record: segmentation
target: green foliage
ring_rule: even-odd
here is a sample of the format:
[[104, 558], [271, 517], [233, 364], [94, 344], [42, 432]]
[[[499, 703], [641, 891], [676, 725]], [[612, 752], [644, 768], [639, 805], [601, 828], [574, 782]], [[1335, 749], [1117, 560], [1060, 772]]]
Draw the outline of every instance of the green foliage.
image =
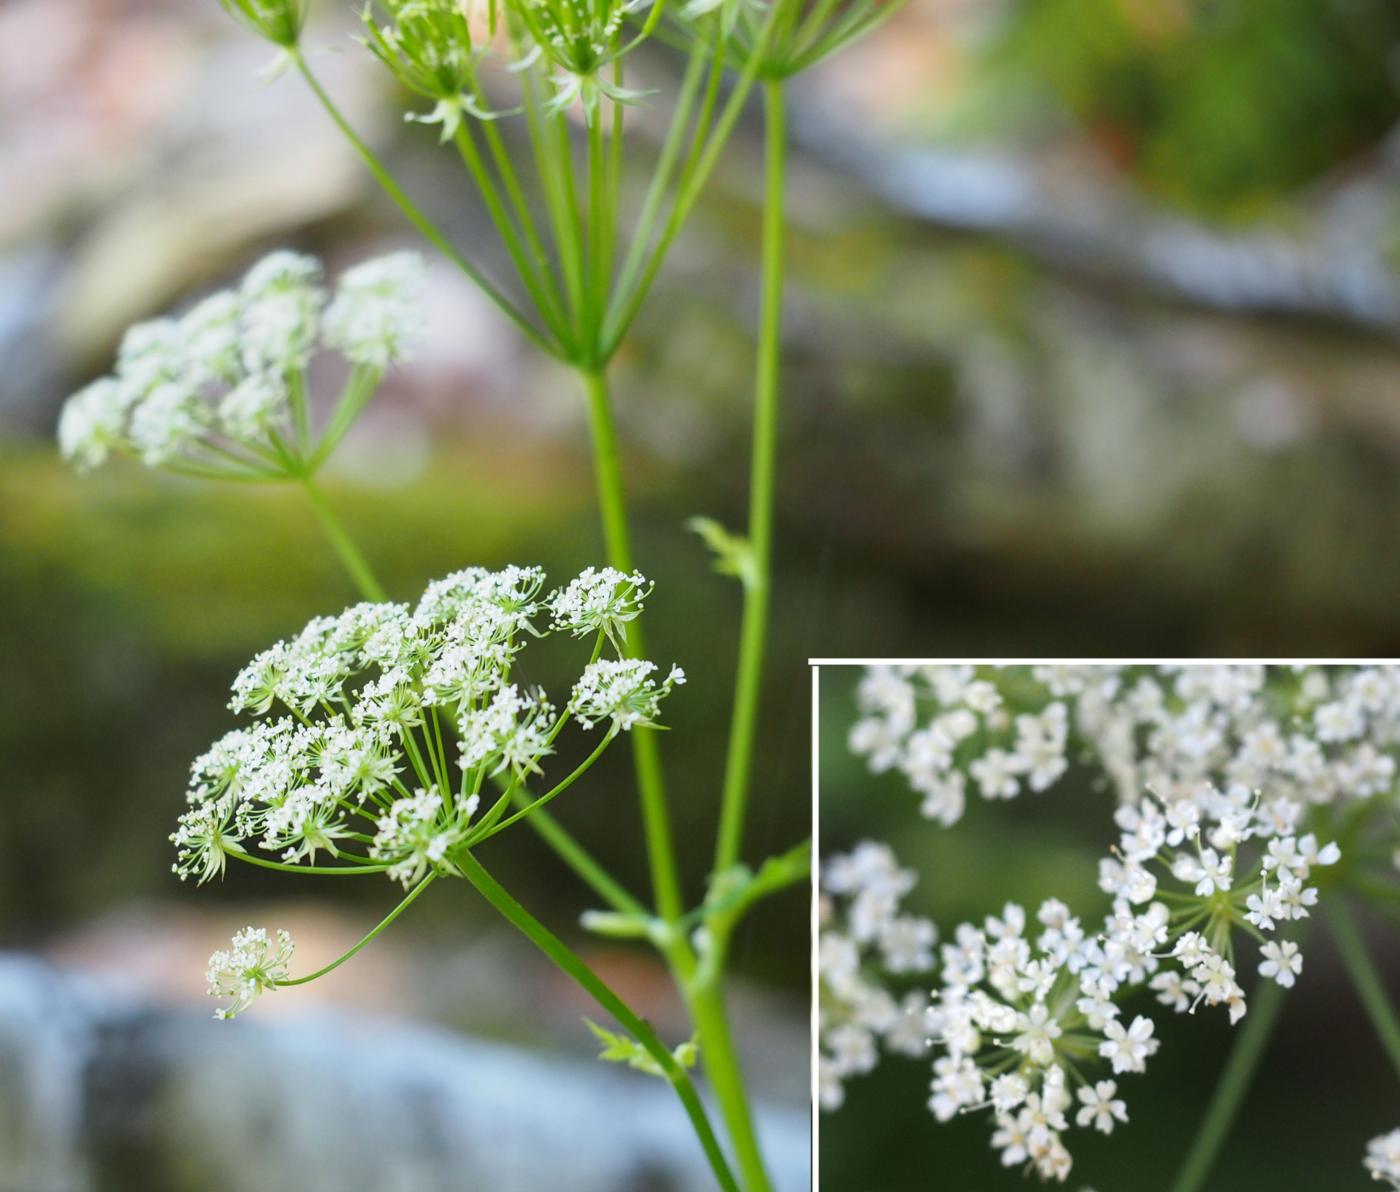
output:
[[[598, 1058], [604, 1061], [622, 1063], [647, 1074], [667, 1079], [667, 1075], [658, 1063], [639, 1042], [624, 1034], [609, 1030], [586, 1018], [585, 1023], [603, 1046]], [[673, 1049], [672, 1055], [680, 1066], [687, 1069], [694, 1067], [699, 1055], [698, 1036], [692, 1038]]]
[[1376, 141], [1396, 118], [1396, 98], [1392, 64], [1400, 37], [1400, 7], [1383, 0], [1158, 0], [1146, 4], [1119, 0], [1017, 0], [988, 61], [992, 71], [1004, 75], [1011, 90], [1028, 80], [1071, 114], [1112, 157], [1150, 189], [1183, 206], [1240, 215], [1314, 179]]
[[697, 516], [686, 521], [686, 527], [700, 537], [715, 557], [713, 567], [717, 573], [737, 578], [746, 587], [751, 587], [756, 579], [754, 556], [752, 546], [747, 537], [733, 533], [713, 519]]

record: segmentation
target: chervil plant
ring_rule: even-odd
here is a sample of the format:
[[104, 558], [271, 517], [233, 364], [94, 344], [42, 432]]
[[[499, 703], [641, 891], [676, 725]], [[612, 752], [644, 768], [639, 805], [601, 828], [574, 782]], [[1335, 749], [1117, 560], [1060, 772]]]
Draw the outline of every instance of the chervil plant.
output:
[[[1219, 666], [878, 667], [865, 672], [848, 744], [875, 771], [898, 770], [922, 800], [922, 815], [950, 828], [963, 816], [967, 799], [1051, 798], [1072, 763], [1093, 768], [1115, 794], [1114, 829], [1097, 873], [1109, 910], [1090, 924], [1059, 899], [1046, 899], [1032, 915], [1013, 903], [978, 924], [964, 923], [935, 951], [933, 925], [898, 911], [916, 875], [900, 867], [887, 846], [869, 842], [822, 865], [829, 920], [820, 946], [823, 1104], [840, 1107], [843, 1082], [874, 1067], [880, 1051], [935, 1057], [929, 1107], [937, 1120], [986, 1111], [1000, 1162], [1061, 1182], [1070, 1174], [1075, 1130], [1115, 1133], [1129, 1123], [1130, 1085], [1158, 1050], [1157, 1016], [1218, 1007], [1241, 1032], [1201, 1130], [1172, 1188], [1192, 1192], [1203, 1185], [1277, 1017], [1283, 993], [1304, 977], [1304, 930], [1320, 908], [1383, 1045], [1400, 1072], [1400, 1028], [1348, 908], [1360, 899], [1392, 913], [1396, 905], [1394, 794], [1400, 742], [1400, 668]], [[1377, 1178], [1400, 1179], [1395, 1133], [1371, 1141], [1365, 1165]], [[890, 987], [907, 983], [913, 973], [922, 985], [897, 1000]]]
[[[174, 835], [179, 872], [202, 881], [221, 875], [230, 861], [313, 874], [384, 875], [408, 888], [406, 897], [338, 966], [441, 878], [464, 878], [613, 1014], [624, 1033], [597, 1026], [605, 1056], [665, 1077], [682, 1099], [722, 1188], [770, 1188], [727, 1015], [723, 988], [730, 937], [748, 909], [765, 895], [806, 878], [807, 845], [752, 866], [741, 859], [767, 638], [777, 446], [786, 166], [784, 82], [896, 12], [901, 0], [773, 0], [671, 0], [375, 0], [363, 7], [361, 43], [409, 98], [405, 116], [458, 160], [510, 263], [510, 276], [496, 278], [450, 241], [348, 121], [315, 73], [305, 51], [307, 0], [220, 0], [229, 15], [276, 50], [267, 75], [298, 74], [390, 199], [431, 246], [478, 287], [529, 342], [576, 373], [587, 406], [607, 564], [546, 597], [538, 570], [459, 571], [429, 588], [414, 607], [393, 603], [316, 484], [316, 474], [422, 326], [419, 258], [407, 253], [347, 270], [331, 297], [314, 260], [279, 252], [255, 268], [242, 285], [176, 316], [131, 330], [112, 376], [70, 399], [59, 432], [64, 453], [83, 469], [121, 453], [190, 478], [299, 485], [366, 603], [310, 622], [302, 633], [260, 655], [235, 681], [233, 709], [254, 716], [195, 762], [189, 806]], [[766, 96], [764, 219], [748, 534], [697, 517], [691, 526], [715, 552], [717, 569], [741, 581], [743, 607], [729, 746], [719, 780], [718, 832], [705, 896], [689, 902], [678, 875], [656, 719], [682, 673], [660, 674], [647, 659], [641, 611], [651, 589], [634, 565], [609, 369], [758, 83]], [[650, 943], [668, 963], [696, 1034], [672, 1051], [573, 953], [492, 879], [476, 855], [491, 836], [520, 822], [533, 829], [604, 905], [582, 915], [590, 931]], [[626, 890], [544, 807], [583, 778], [598, 754], [625, 733], [632, 748], [653, 893], [648, 903]], [[234, 1014], [263, 992], [316, 978], [291, 976], [292, 941], [251, 927], [210, 960], [209, 987]], [[593, 649], [567, 697], [529, 690], [511, 674], [517, 652], [543, 633], [572, 633]], [[345, 357], [345, 386], [321, 419], [306, 374], [311, 355], [323, 349]], [[684, 1067], [698, 1056], [724, 1121], [727, 1145], [714, 1135]], [[662, 114], [666, 128], [654, 153], [629, 133], [642, 105]], [[592, 732], [598, 743], [559, 778], [544, 777], [570, 740]], [[675, 86], [641, 81], [666, 46], [684, 58]], [[634, 203], [625, 180], [644, 170], [649, 178]]]

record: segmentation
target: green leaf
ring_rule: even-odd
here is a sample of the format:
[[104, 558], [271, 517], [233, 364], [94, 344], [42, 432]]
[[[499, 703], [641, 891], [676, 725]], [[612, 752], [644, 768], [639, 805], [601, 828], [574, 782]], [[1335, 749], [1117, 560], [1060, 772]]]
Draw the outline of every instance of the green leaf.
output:
[[702, 910], [707, 921], [718, 921], [730, 926], [755, 902], [789, 886], [810, 880], [811, 868], [811, 841], [805, 840], [783, 853], [766, 859], [755, 874], [746, 865], [738, 864], [712, 875]]
[[[638, 1041], [623, 1033], [612, 1031], [585, 1017], [584, 1022], [603, 1046], [598, 1058], [608, 1062], [625, 1063], [634, 1069], [665, 1079], [666, 1075], [658, 1062]], [[684, 1068], [692, 1068], [697, 1061], [699, 1052], [698, 1034], [689, 1040], [677, 1046], [672, 1052], [674, 1059]]]
[[753, 588], [757, 579], [755, 562], [751, 545], [746, 537], [732, 533], [714, 519], [696, 516], [689, 519], [685, 524], [687, 529], [697, 534], [715, 556], [714, 569], [718, 573], [735, 577], [747, 588]]

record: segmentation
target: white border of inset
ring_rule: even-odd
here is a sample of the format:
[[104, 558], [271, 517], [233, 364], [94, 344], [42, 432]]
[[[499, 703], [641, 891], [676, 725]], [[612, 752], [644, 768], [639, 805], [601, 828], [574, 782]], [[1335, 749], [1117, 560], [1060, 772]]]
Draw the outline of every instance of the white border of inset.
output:
[[810, 1046], [811, 1186], [814, 1192], [820, 1192], [820, 1108], [818, 1082], [819, 1027], [818, 987], [819, 905], [821, 843], [820, 826], [820, 676], [822, 667], [910, 666], [1145, 665], [1186, 667], [1240, 665], [1283, 666], [1400, 666], [1400, 658], [1323, 657], [1260, 658], [1256, 657], [1206, 658], [1138, 657], [1020, 657], [909, 657], [891, 658], [869, 657], [808, 657], [811, 675], [812, 854], [810, 936], [811, 969], [810, 982]]

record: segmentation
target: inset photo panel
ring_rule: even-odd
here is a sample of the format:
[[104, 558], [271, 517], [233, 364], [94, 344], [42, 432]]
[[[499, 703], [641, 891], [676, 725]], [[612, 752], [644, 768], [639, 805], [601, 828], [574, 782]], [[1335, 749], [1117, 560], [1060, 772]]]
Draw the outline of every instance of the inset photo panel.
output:
[[1046, 1184], [1107, 1192], [1248, 1192], [1281, 1189], [1359, 1189], [1400, 1179], [1400, 1026], [1395, 1007], [1400, 984], [1400, 823], [1395, 804], [1400, 732], [1400, 666], [1327, 662], [1079, 663], [901, 661], [814, 664], [814, 780], [818, 817], [815, 1104], [822, 1192], [998, 1192]]

